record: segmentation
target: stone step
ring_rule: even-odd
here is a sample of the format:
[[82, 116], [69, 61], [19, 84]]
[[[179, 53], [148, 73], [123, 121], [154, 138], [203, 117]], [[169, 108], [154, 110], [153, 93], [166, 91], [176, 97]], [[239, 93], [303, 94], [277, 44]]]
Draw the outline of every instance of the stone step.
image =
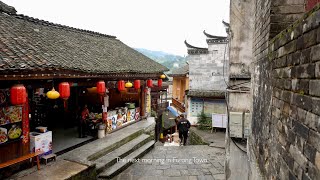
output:
[[108, 167], [110, 167], [116, 163], [118, 159], [116, 158], [123, 158], [134, 151], [135, 150], [139, 148], [151, 140], [153, 138], [149, 135], [145, 134], [141, 134], [141, 135], [125, 144], [111, 152], [91, 162], [96, 164], [96, 167], [97, 173], [101, 173], [102, 171]]
[[[90, 166], [95, 165], [92, 162], [102, 157], [118, 148], [127, 143], [133, 140], [137, 137], [143, 134], [144, 130], [142, 129], [134, 128], [136, 129], [129, 129], [129, 131], [126, 127], [125, 129], [121, 130], [118, 131], [108, 135], [104, 138], [96, 140], [93, 142], [73, 150], [66, 153], [61, 156], [63, 159], [71, 161], [76, 162]], [[123, 130], [127, 130], [126, 132]]]
[[109, 153], [120, 147], [125, 144], [133, 140], [142, 134], [143, 134], [144, 131], [143, 130], [139, 130], [127, 136], [125, 136], [117, 142], [116, 142], [100, 151], [93, 154], [87, 157], [89, 158], [86, 158], [90, 161], [93, 161], [100, 158], [100, 157], [104, 156]]
[[123, 158], [112, 166], [108, 168], [97, 176], [100, 179], [109, 179], [115, 176], [121, 172], [134, 162], [137, 159], [141, 157], [152, 149], [155, 143], [155, 141], [153, 140], [145, 144], [139, 148]]

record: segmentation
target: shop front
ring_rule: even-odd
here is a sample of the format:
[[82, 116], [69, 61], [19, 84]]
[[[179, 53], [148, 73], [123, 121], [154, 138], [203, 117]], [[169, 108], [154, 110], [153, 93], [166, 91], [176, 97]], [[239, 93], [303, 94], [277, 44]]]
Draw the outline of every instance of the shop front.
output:
[[[70, 96], [64, 99], [60, 97], [55, 99], [49, 98], [48, 95], [52, 90], [52, 88], [45, 85], [41, 87], [28, 89], [32, 95], [30, 101], [31, 105], [30, 118], [30, 123], [31, 131], [38, 131], [37, 128], [41, 127], [45, 127], [48, 131], [52, 131], [52, 152], [58, 154], [63, 153], [93, 140], [97, 138], [99, 128], [105, 127], [104, 132], [106, 133], [110, 133], [124, 126], [140, 120], [141, 114], [141, 104], [146, 101], [141, 98], [143, 86], [136, 88], [137, 89], [128, 87], [122, 90], [117, 87], [120, 81], [103, 81], [105, 84], [102, 92], [99, 92], [98, 82], [102, 80], [92, 80], [86, 81], [76, 80], [72, 82], [68, 82], [70, 90]], [[59, 92], [59, 84], [64, 83], [56, 80], [54, 84], [57, 84], [55, 88]], [[86, 107], [87, 115], [83, 116], [84, 107]]]
[[[95, 32], [73, 28], [17, 14], [14, 8], [2, 3], [0, 7], [0, 32], [0, 54], [1, 58], [0, 69], [0, 164], [27, 155], [31, 152], [42, 150], [46, 153], [55, 153], [59, 154], [93, 140], [97, 137], [98, 126], [105, 125], [105, 133], [111, 133], [116, 130], [146, 117], [151, 111], [151, 104], [150, 89], [153, 85], [152, 80], [158, 80], [163, 73], [168, 69], [129, 47], [114, 36], [107, 35]], [[10, 91], [18, 84], [24, 87], [25, 96], [15, 93], [18, 91]], [[5, 173], [8, 169], [0, 169], [0, 180]], [[23, 102], [16, 103], [19, 99]], [[35, 142], [41, 138], [40, 142]]]
[[[54, 153], [58, 155], [80, 146], [97, 138], [99, 125], [105, 124], [104, 133], [111, 133], [118, 129], [136, 122], [151, 112], [151, 102], [150, 89], [143, 79], [137, 87], [126, 87], [123, 89], [118, 87], [120, 81], [106, 81], [105, 92], [102, 94], [98, 92], [97, 83], [100, 80], [78, 80], [74, 79], [68, 81], [56, 79], [57, 80], [38, 80], [34, 81], [26, 80], [21, 80], [20, 85], [25, 88], [25, 102], [18, 104], [13, 104], [10, 100], [12, 95], [11, 90], [15, 85], [15, 81], [8, 81], [0, 86], [0, 155], [1, 153], [0, 164], [32, 152], [43, 151], [42, 156]], [[81, 138], [79, 130], [81, 125], [81, 109], [85, 104], [89, 111], [86, 121], [86, 136]], [[66, 81], [69, 85], [70, 95], [63, 98], [62, 91], [58, 86]], [[61, 95], [58, 97], [51, 97], [53, 89]], [[16, 170], [0, 169], [1, 172], [6, 172], [10, 173]], [[28, 168], [30, 166], [21, 164], [18, 169]], [[3, 173], [1, 177], [6, 177]], [[2, 85], [7, 84], [7, 86]]]

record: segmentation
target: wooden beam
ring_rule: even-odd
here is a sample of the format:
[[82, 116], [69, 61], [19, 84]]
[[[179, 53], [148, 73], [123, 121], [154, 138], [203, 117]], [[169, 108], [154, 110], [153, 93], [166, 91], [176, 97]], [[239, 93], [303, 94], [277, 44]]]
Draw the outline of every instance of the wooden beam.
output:
[[0, 74], [0, 81], [23, 80], [33, 80], [54, 79], [89, 79], [87, 78], [95, 79], [116, 80], [121, 80], [119, 79], [127, 80], [131, 80], [138, 79], [143, 80], [150, 79], [158, 79], [161, 73], [148, 74], [144, 73], [140, 74], [136, 73], [127, 73], [115, 74], [117, 73], [111, 74], [92, 74], [69, 72], [59, 72], [55, 73], [51, 72], [34, 72], [30, 73], [30, 72], [26, 74], [17, 73], [9, 74]]

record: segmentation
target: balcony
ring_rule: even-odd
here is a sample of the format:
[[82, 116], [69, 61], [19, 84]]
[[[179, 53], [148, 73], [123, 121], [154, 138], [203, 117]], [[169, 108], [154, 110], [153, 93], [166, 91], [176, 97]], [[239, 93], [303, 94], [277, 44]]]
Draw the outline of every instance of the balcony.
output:
[[183, 113], [185, 112], [185, 108], [182, 102], [181, 102], [176, 99], [172, 99], [172, 106], [174, 107], [179, 111]]

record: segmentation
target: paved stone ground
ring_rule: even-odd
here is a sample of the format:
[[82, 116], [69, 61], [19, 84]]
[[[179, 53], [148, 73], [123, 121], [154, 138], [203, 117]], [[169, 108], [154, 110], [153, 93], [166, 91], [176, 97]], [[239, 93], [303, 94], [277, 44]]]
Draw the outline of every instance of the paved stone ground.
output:
[[172, 146], [157, 146], [150, 152], [141, 158], [136, 160], [137, 162], [132, 165], [127, 169], [121, 173], [117, 176], [112, 179], [117, 180], [121, 180], [126, 179], [130, 180], [143, 179], [148, 180], [150, 179], [155, 180], [159, 179], [160, 180], [176, 180], [203, 180], [218, 180], [225, 179], [224, 171], [225, 151], [224, 149], [212, 147], [205, 145], [191, 145], [189, 146], [182, 146], [178, 147]]
[[210, 145], [208, 146], [223, 148], [225, 148], [225, 130], [223, 129], [216, 129], [211, 132], [211, 130], [200, 130], [195, 127], [191, 127], [190, 130], [191, 131], [195, 133], [203, 139], [203, 141], [204, 141]]

